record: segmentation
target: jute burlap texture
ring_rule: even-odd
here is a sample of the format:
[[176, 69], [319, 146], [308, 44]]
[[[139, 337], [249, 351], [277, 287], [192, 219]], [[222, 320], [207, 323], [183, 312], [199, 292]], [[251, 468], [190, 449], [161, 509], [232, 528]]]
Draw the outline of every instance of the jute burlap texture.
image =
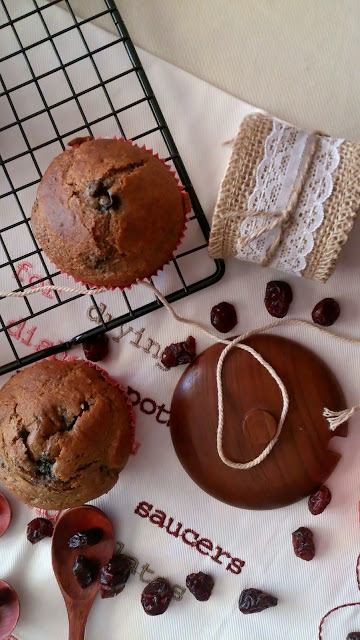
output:
[[[229, 164], [222, 182], [213, 218], [209, 247], [209, 254], [215, 258], [224, 258], [237, 255], [236, 247], [240, 234], [239, 230], [248, 208], [248, 202], [256, 184], [256, 170], [263, 157], [265, 142], [272, 130], [273, 118], [257, 113], [245, 118], [234, 141]], [[348, 238], [360, 206], [360, 144], [346, 141], [339, 146], [340, 162], [332, 175], [333, 183], [332, 192], [323, 205], [324, 217], [323, 222], [313, 235], [314, 244], [311, 252], [306, 255], [306, 265], [301, 274], [308, 278], [324, 282], [328, 279], [335, 267], [341, 250]]]

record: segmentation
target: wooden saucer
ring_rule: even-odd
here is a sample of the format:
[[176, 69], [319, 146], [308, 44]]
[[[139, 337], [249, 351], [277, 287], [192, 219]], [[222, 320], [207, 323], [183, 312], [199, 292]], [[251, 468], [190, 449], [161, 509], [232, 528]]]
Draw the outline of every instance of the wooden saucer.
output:
[[0, 538], [6, 532], [10, 524], [12, 516], [12, 513], [10, 504], [6, 497], [0, 492]]
[[0, 579], [0, 640], [9, 640], [10, 635], [17, 624], [20, 612], [20, 606], [18, 597], [14, 589], [6, 582]]
[[[174, 392], [170, 417], [172, 440], [180, 462], [193, 480], [207, 493], [228, 504], [251, 509], [269, 509], [288, 505], [310, 494], [322, 484], [334, 469], [341, 456], [327, 447], [332, 436], [347, 436], [347, 424], [341, 425], [335, 433], [330, 431], [328, 421], [321, 415], [325, 407], [335, 411], [345, 409], [346, 405], [343, 393], [335, 377], [329, 369], [314, 353], [297, 343], [277, 336], [257, 335], [244, 342], [256, 350], [271, 364], [286, 386], [290, 401], [289, 410], [279, 439], [267, 458], [258, 465], [248, 470], [231, 469], [221, 461], [216, 448], [217, 416], [216, 366], [224, 345], [216, 344], [198, 356], [183, 374]], [[223, 368], [224, 424], [223, 447], [226, 457], [236, 462], [247, 462], [258, 456], [275, 433], [282, 409], [282, 397], [277, 384], [266, 370], [246, 351], [235, 348], [226, 357]]]

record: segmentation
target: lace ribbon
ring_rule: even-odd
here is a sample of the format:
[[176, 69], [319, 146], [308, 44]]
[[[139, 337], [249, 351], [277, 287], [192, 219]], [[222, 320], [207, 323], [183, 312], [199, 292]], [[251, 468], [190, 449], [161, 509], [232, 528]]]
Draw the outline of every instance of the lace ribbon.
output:
[[[237, 244], [237, 258], [271, 266], [300, 276], [302, 271], [306, 266], [306, 257], [312, 250], [314, 245], [313, 236], [324, 220], [323, 205], [332, 193], [333, 183], [332, 175], [338, 166], [340, 160], [339, 149], [344, 140], [321, 135], [308, 134], [282, 122], [274, 119], [272, 132], [267, 137], [264, 148], [264, 156], [257, 168], [255, 188], [248, 201], [248, 212], [239, 217], [239, 236]], [[283, 233], [279, 234], [279, 219]]]

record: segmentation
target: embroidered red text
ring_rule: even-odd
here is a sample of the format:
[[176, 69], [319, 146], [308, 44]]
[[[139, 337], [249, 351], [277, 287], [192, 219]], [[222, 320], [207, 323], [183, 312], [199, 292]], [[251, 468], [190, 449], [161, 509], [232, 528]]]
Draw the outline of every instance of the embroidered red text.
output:
[[[8, 326], [7, 330], [10, 336], [19, 341], [27, 347], [31, 347], [36, 351], [40, 351], [43, 349], [54, 346], [56, 344], [62, 344], [62, 341], [55, 342], [43, 337], [39, 339], [34, 337], [37, 332], [38, 327], [30, 324], [28, 321], [23, 320], [16, 325]], [[62, 352], [53, 357], [61, 361], [67, 358], [66, 352]], [[17, 321], [12, 319], [8, 324], [9, 325]]]
[[135, 390], [128, 386], [127, 393], [133, 405], [134, 406], [138, 406], [143, 413], [147, 415], [154, 415], [155, 419], [158, 423], [163, 425], [170, 426], [170, 422], [169, 419], [170, 415], [170, 411], [166, 409], [164, 403], [161, 404], [153, 399], [148, 397], [142, 399], [139, 392]]
[[215, 544], [209, 539], [202, 537], [201, 534], [190, 528], [185, 528], [181, 522], [176, 523], [172, 517], [168, 517], [164, 511], [157, 509], [153, 509], [153, 505], [145, 501], [141, 501], [133, 512], [143, 518], [149, 518], [150, 522], [165, 530], [168, 534], [180, 539], [185, 544], [196, 549], [200, 554], [205, 555], [218, 564], [226, 566], [226, 570], [236, 574], [240, 574], [242, 568], [246, 563], [225, 550], [220, 546]]
[[[39, 285], [52, 284], [48, 281], [44, 281], [40, 284], [39, 281], [43, 277], [33, 272], [33, 264], [27, 261], [23, 261], [18, 263], [16, 267], [16, 272], [20, 283], [31, 284], [35, 282], [39, 283]], [[40, 294], [50, 299], [54, 298], [52, 291], [42, 291]]]

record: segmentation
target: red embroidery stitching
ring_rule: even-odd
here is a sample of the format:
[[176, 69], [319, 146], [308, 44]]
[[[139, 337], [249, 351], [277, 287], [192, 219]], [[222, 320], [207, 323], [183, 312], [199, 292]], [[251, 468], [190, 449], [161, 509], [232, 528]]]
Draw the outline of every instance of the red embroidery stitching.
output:
[[[202, 538], [197, 542], [196, 547], [197, 551], [203, 555], [211, 555], [207, 551], [212, 551], [213, 549], [213, 544], [209, 539], [205, 538]], [[201, 550], [200, 546], [201, 547], [205, 547], [206, 551]]]
[[[182, 534], [182, 536], [181, 536], [184, 543], [188, 545], [193, 547], [196, 546], [197, 542], [198, 537], [199, 539], [199, 534], [193, 530], [191, 529], [185, 529]], [[194, 539], [191, 543], [185, 534], [190, 533], [193, 535]]]
[[131, 450], [131, 455], [135, 456], [137, 453], [141, 445], [139, 442], [135, 441], [132, 445]]
[[231, 556], [228, 552], [224, 551], [223, 550], [221, 547], [217, 546], [216, 548], [217, 550], [216, 554], [212, 559], [219, 564], [222, 564], [222, 562], [220, 562], [219, 558], [224, 555], [228, 557], [229, 558], [231, 558]]
[[[133, 512], [143, 518], [149, 518], [150, 522], [160, 528], [164, 528], [168, 534], [180, 539], [189, 546], [194, 548], [203, 555], [207, 555], [212, 560], [218, 564], [222, 565], [221, 557], [225, 556], [231, 560], [227, 565], [225, 569], [230, 571], [234, 574], [239, 574], [245, 562], [239, 558], [233, 558], [229, 552], [223, 551], [222, 547], [215, 545], [207, 538], [201, 538], [198, 540], [200, 534], [192, 529], [186, 528], [180, 533], [183, 526], [181, 522], [177, 522], [175, 527], [173, 517], [168, 517], [168, 521], [165, 526], [165, 521], [167, 517], [166, 512], [157, 509], [150, 515], [153, 509], [153, 505], [145, 501], [140, 501]], [[213, 551], [214, 546], [216, 546], [216, 551], [214, 557], [209, 553]], [[210, 551], [207, 553], [199, 548], [201, 546]], [[192, 541], [188, 538], [190, 533], [195, 539]]]
[[[318, 640], [323, 640], [322, 634], [322, 630], [325, 619], [332, 613], [340, 609], [352, 606], [356, 606], [360, 605], [360, 602], [354, 602], [350, 603], [346, 603], [335, 607], [329, 610], [323, 617], [320, 622], [318, 630]], [[360, 566], [360, 553], [357, 558], [355, 573], [356, 571], [356, 578], [358, 589], [360, 590], [359, 566]]]
[[[141, 409], [144, 413], [148, 415], [152, 415], [156, 411], [157, 407], [156, 402], [150, 398], [144, 398], [141, 402], [141, 406], [140, 404]], [[146, 403], [150, 404], [150, 408], [149, 410], [145, 409], [145, 403]]]
[[323, 640], [323, 638], [321, 634], [324, 621], [330, 614], [337, 610], [348, 607], [358, 605], [360, 605], [360, 602], [356, 602], [352, 603], [349, 603], [343, 604], [333, 608], [324, 615], [320, 623], [319, 628], [319, 637], [318, 635], [319, 640]]
[[[15, 340], [19, 340], [25, 345], [29, 347], [33, 347], [35, 351], [39, 351], [44, 348], [53, 346], [55, 344], [62, 344], [62, 341], [54, 342], [42, 337], [38, 343], [31, 341], [38, 328], [37, 326], [29, 326], [29, 323], [20, 318], [17, 320], [22, 320], [17, 325], [11, 326], [14, 323], [19, 321], [11, 319], [8, 323], [8, 332]], [[55, 355], [54, 358], [61, 361], [66, 360], [68, 355], [65, 351]], [[27, 337], [22, 336], [25, 329]]]
[[[128, 386], [127, 393], [134, 407], [138, 406], [141, 411], [147, 415], [153, 415], [156, 413], [155, 419], [158, 423], [163, 425], [170, 426], [170, 422], [169, 418], [170, 414], [170, 410], [167, 410], [164, 403], [158, 404], [154, 399], [147, 397], [142, 399], [139, 391], [136, 390]], [[149, 405], [152, 407], [150, 411]], [[164, 419], [160, 419], [163, 417]]]
[[[238, 574], [241, 572], [241, 568], [244, 566], [244, 562], [241, 560], [237, 558], [232, 558], [230, 562], [228, 564], [226, 568], [226, 570], [232, 572], [230, 573]], [[233, 569], [235, 568], [236, 570]]]
[[[17, 264], [16, 268], [16, 272], [19, 280], [22, 283], [26, 282], [28, 284], [32, 284], [33, 282], [37, 282], [42, 279], [42, 276], [32, 272], [33, 268], [34, 268], [32, 263], [25, 261]], [[42, 291], [41, 294], [46, 297], [50, 299], [54, 298], [52, 291]], [[45, 281], [41, 284], [50, 284], [50, 281]], [[21, 276], [25, 272], [26, 277]], [[14, 274], [13, 276], [15, 278]]]

